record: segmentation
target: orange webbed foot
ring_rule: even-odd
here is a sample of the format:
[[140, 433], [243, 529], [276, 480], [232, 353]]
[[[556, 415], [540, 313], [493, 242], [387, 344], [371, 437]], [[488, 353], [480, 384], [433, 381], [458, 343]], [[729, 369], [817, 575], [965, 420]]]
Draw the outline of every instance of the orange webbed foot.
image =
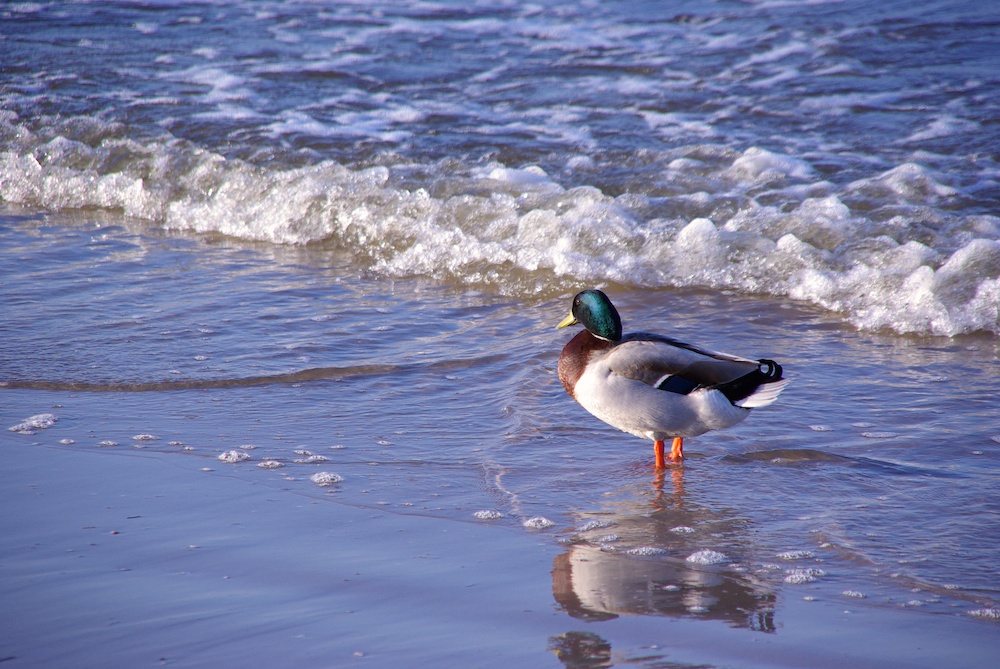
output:
[[680, 462], [683, 458], [683, 438], [679, 437], [673, 439], [671, 451], [668, 457], [672, 462]]
[[680, 436], [673, 439], [671, 450], [669, 455], [665, 455], [665, 442], [662, 440], [654, 440], [655, 469], [660, 470], [665, 469], [667, 460], [676, 463], [680, 463], [683, 459], [683, 440]]

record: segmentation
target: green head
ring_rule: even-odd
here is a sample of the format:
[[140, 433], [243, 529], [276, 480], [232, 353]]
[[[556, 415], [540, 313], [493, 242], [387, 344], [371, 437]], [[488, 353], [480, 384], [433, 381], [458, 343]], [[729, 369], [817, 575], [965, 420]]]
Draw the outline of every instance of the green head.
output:
[[594, 335], [600, 338], [611, 341], [619, 341], [622, 336], [622, 328], [620, 316], [608, 297], [601, 290], [586, 290], [577, 294], [574, 298], [570, 314], [556, 328], [562, 328], [579, 323]]

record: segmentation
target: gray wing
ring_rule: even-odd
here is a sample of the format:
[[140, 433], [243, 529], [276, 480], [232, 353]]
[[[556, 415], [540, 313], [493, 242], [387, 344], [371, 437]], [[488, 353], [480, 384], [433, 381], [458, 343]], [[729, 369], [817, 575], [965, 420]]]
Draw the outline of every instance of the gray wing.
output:
[[626, 336], [608, 352], [605, 361], [613, 373], [643, 382], [649, 385], [685, 394], [697, 387], [713, 386], [733, 381], [758, 369], [759, 361], [706, 350], [663, 336], [644, 333], [635, 333]]

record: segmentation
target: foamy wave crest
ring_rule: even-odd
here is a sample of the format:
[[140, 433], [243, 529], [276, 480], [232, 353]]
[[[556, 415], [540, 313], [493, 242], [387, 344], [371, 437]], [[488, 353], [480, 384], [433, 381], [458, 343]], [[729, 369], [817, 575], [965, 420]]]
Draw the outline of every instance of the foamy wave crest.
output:
[[1000, 218], [988, 215], [957, 215], [947, 205], [963, 194], [917, 163], [906, 163], [866, 179], [838, 186], [819, 179], [808, 162], [753, 147], [741, 153], [718, 147], [695, 147], [664, 163], [669, 197], [627, 193], [613, 198], [594, 186], [566, 188], [539, 167], [465, 166], [456, 163], [352, 168], [331, 162], [295, 167], [261, 166], [225, 157], [171, 138], [141, 142], [124, 136], [122, 127], [81, 118], [56, 124], [49, 137], [36, 136], [10, 118], [0, 119], [5, 149], [0, 155], [0, 200], [50, 210], [98, 208], [116, 210], [167, 229], [223, 234], [243, 239], [288, 244], [324, 243], [351, 253], [361, 268], [398, 277], [421, 275], [519, 294], [565, 289], [567, 285], [613, 282], [644, 286], [702, 286], [791, 297], [841, 313], [859, 328], [950, 335], [982, 330], [1000, 333]]

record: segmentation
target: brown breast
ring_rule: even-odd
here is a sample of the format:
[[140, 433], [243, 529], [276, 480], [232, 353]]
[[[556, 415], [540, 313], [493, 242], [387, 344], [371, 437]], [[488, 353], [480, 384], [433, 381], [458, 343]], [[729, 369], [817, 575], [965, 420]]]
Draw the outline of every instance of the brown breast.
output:
[[587, 330], [583, 330], [570, 340], [564, 347], [558, 361], [558, 372], [561, 383], [567, 392], [575, 399], [575, 385], [584, 372], [589, 361], [595, 353], [609, 349], [613, 346], [612, 342], [601, 339], [593, 335]]

